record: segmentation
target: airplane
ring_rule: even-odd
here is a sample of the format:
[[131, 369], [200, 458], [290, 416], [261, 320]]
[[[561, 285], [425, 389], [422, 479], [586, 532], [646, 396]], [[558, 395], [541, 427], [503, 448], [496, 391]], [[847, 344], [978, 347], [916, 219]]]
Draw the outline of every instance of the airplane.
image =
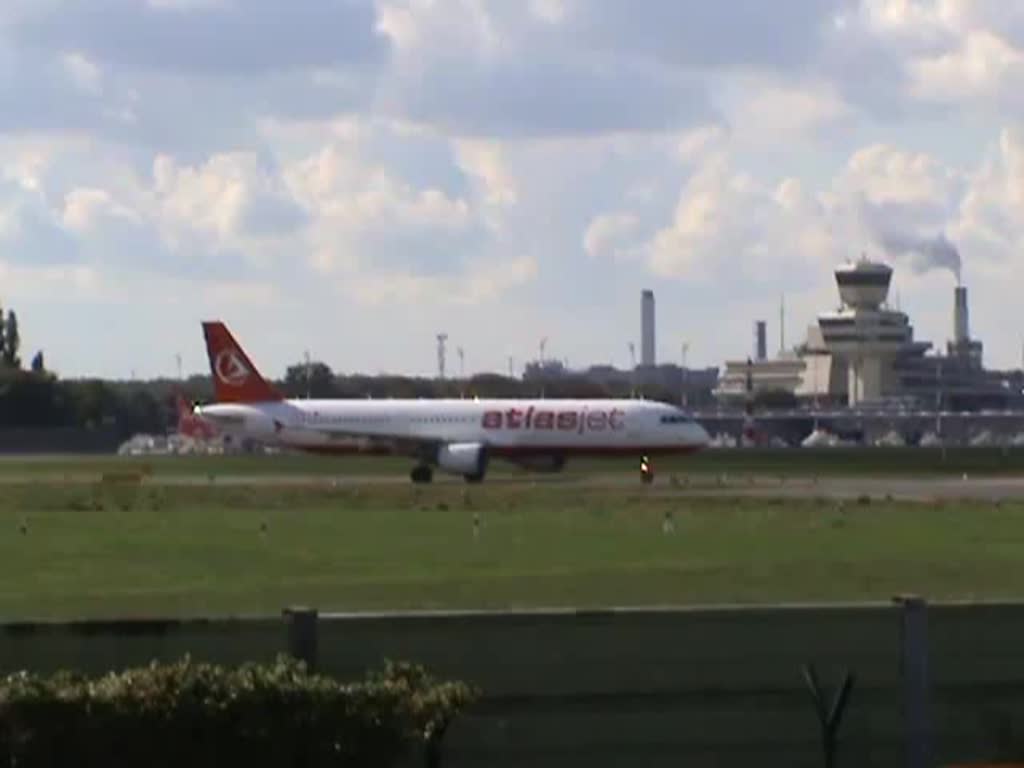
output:
[[527, 469], [544, 472], [560, 471], [570, 456], [643, 456], [690, 453], [708, 445], [709, 435], [677, 406], [637, 399], [289, 399], [265, 380], [221, 320], [202, 323], [217, 402], [194, 407], [195, 416], [213, 423], [230, 435], [311, 453], [348, 453], [359, 451], [404, 455], [416, 460], [409, 476], [414, 483], [430, 483], [435, 469], [476, 484], [484, 479], [492, 458], [503, 459]]

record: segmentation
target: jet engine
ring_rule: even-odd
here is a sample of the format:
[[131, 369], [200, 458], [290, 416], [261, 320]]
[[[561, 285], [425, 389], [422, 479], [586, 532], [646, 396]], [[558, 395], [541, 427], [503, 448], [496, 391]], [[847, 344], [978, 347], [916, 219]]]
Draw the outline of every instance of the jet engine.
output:
[[438, 451], [436, 461], [437, 465], [441, 470], [454, 474], [460, 474], [471, 480], [482, 480], [486, 471], [488, 460], [486, 446], [480, 443], [452, 443], [442, 446]]

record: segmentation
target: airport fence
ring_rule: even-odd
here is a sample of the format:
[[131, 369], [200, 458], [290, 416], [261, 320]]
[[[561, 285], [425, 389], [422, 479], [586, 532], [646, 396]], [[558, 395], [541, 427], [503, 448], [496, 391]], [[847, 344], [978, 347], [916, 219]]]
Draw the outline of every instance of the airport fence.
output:
[[462, 680], [482, 691], [483, 697], [449, 727], [443, 746], [444, 766], [753, 766], [958, 766], [1024, 763], [1024, 603], [930, 603], [910, 596], [885, 604], [492, 612], [433, 612], [321, 615], [310, 609], [290, 609], [278, 618], [8, 624], [0, 627], [0, 671], [74, 669], [94, 673], [183, 656], [224, 664], [273, 660], [282, 650], [339, 679], [355, 680], [387, 659], [417, 662], [442, 678]]

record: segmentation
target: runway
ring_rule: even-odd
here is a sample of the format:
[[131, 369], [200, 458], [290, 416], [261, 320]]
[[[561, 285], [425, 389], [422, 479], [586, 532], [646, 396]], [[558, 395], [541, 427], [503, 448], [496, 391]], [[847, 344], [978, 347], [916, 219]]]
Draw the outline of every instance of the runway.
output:
[[[622, 472], [556, 474], [512, 474], [494, 473], [478, 486], [467, 486], [461, 478], [436, 475], [433, 486], [486, 488], [492, 486], [540, 489], [546, 487], [591, 489], [604, 488], [623, 490], [632, 487], [639, 493], [662, 496], [694, 497], [709, 496], [776, 498], [884, 499], [926, 501], [968, 499], [994, 501], [1024, 499], [1024, 476], [960, 476], [916, 477], [868, 476], [784, 477], [768, 475], [661, 475], [650, 485], [643, 485], [636, 474]], [[139, 482], [148, 486], [226, 487], [277, 487], [362, 488], [407, 486], [414, 487], [405, 473], [311, 474], [281, 473], [242, 474], [160, 473], [141, 477], [100, 475], [83, 472], [26, 474], [12, 473], [0, 475], [0, 483], [92, 484], [97, 483]]]

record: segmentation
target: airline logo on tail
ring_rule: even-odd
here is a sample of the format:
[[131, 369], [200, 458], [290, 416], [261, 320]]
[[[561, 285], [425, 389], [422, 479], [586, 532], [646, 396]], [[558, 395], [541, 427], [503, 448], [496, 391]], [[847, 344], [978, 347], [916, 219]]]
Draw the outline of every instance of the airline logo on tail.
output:
[[242, 387], [250, 377], [251, 372], [245, 363], [233, 349], [226, 349], [217, 354], [214, 366], [215, 375], [220, 382], [231, 387]]
[[202, 323], [217, 402], [250, 403], [284, 400], [283, 395], [267, 382], [260, 374], [224, 324], [218, 320]]

